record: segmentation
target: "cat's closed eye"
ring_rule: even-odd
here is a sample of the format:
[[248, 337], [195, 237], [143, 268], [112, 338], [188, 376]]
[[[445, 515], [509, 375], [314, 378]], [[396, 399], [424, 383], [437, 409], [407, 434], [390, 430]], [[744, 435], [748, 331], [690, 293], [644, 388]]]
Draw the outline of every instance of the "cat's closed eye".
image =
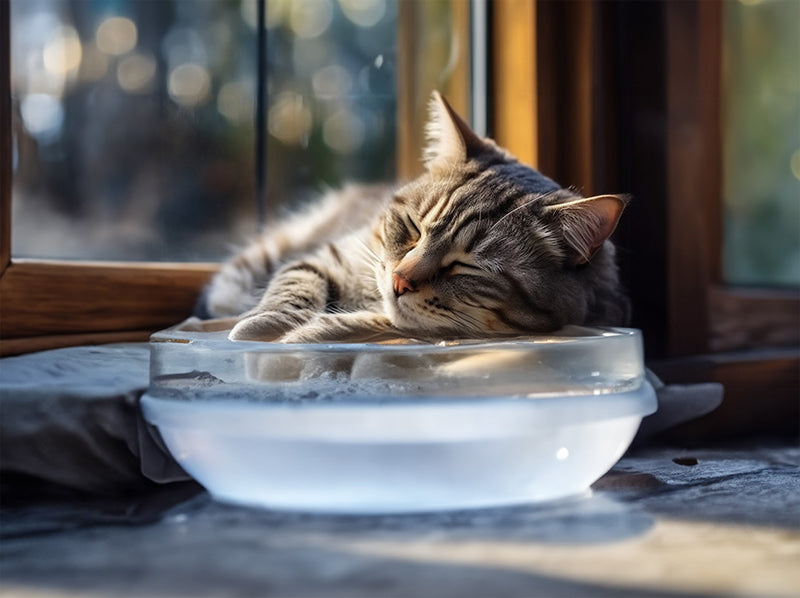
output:
[[422, 234], [420, 228], [416, 223], [412, 216], [407, 213], [403, 215], [403, 221], [407, 229], [412, 241], [417, 241], [421, 238]]
[[474, 274], [479, 272], [482, 270], [479, 266], [458, 260], [455, 260], [441, 266], [439, 272], [439, 276], [448, 276], [462, 274]]
[[408, 216], [405, 211], [392, 211], [384, 221], [384, 234], [389, 247], [392, 251], [396, 251], [400, 250], [407, 251], [414, 247], [421, 237], [421, 232], [414, 221]]

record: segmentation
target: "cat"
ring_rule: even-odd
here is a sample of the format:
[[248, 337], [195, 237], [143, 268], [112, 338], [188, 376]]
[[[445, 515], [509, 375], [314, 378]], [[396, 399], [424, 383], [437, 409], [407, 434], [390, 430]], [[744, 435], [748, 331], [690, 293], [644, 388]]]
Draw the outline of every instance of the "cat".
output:
[[488, 338], [546, 333], [568, 325], [625, 325], [630, 305], [620, 286], [611, 236], [628, 201], [624, 195], [606, 195], [584, 198], [522, 163], [490, 139], [477, 136], [437, 91], [430, 101], [423, 175], [403, 186], [351, 185], [325, 196], [318, 205], [276, 224], [223, 266], [204, 291], [204, 315], [221, 319], [218, 328], [233, 324], [229, 339], [294, 343], [333, 342], [369, 342], [401, 337], [428, 339]]

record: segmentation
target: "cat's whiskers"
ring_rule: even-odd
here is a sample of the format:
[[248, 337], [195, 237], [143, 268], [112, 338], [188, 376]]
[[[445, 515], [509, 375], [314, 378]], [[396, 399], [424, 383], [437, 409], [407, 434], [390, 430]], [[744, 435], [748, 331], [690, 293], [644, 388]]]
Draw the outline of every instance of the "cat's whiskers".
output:
[[491, 233], [494, 229], [506, 219], [516, 212], [527, 207], [536, 201], [536, 198], [535, 198], [517, 207], [510, 211], [495, 222], [486, 234]]
[[364, 284], [364, 288], [371, 288], [372, 285], [374, 285], [374, 291], [380, 295], [381, 291], [380, 282], [375, 276], [368, 274], [362, 274], [357, 278]]
[[487, 232], [487, 234], [491, 233], [493, 230], [507, 218], [516, 212], [525, 208], [526, 208], [536, 202], [541, 200], [551, 194], [546, 194], [544, 195], [534, 195], [532, 199], [517, 207], [513, 209], [503, 216], [496, 222], [492, 226]]
[[357, 247], [360, 251], [359, 255], [367, 260], [370, 265], [379, 265], [383, 266], [384, 263], [382, 258], [362, 239], [358, 239]]
[[444, 306], [440, 306], [437, 315], [444, 319], [457, 325], [460, 331], [464, 326], [471, 331], [481, 331], [484, 327], [482, 323], [479, 319], [464, 311]]
[[455, 324], [459, 335], [463, 336], [465, 332], [469, 332], [471, 334], [475, 332], [481, 332], [482, 328], [479, 324], [468, 319], [464, 319], [456, 316], [459, 314], [451, 315], [448, 319]]
[[483, 323], [479, 319], [463, 311], [459, 310], [454, 312], [458, 319], [464, 323], [470, 325], [479, 330], [483, 328]]

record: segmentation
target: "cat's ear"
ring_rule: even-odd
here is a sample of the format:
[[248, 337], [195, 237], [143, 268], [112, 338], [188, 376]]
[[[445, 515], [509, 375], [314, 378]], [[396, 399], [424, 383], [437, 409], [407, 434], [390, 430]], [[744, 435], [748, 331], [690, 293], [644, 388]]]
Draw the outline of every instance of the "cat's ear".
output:
[[566, 242], [575, 251], [570, 260], [574, 266], [588, 262], [615, 230], [621, 215], [628, 202], [628, 197], [617, 195], [601, 195], [568, 202], [547, 207], [545, 212], [555, 217]]
[[426, 168], [430, 171], [445, 169], [449, 169], [465, 162], [471, 157], [487, 150], [487, 145], [460, 117], [438, 91], [434, 91], [429, 104], [429, 118], [426, 129], [428, 144], [424, 153], [424, 161]]

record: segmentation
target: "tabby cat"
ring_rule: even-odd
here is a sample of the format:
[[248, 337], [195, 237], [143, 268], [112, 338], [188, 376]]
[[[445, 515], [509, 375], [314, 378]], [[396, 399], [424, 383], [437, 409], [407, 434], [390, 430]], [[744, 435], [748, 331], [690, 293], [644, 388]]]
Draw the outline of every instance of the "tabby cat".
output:
[[298, 342], [373, 341], [400, 336], [426, 339], [495, 337], [552, 331], [567, 324], [620, 325], [626, 322], [629, 303], [620, 288], [610, 237], [627, 202], [623, 196], [611, 195], [583, 198], [521, 163], [494, 142], [477, 136], [438, 93], [432, 94], [424, 175], [401, 187], [355, 185], [329, 194], [308, 212], [296, 214], [267, 231], [222, 267], [204, 292], [206, 316], [218, 318], [234, 316], [230, 339]]

